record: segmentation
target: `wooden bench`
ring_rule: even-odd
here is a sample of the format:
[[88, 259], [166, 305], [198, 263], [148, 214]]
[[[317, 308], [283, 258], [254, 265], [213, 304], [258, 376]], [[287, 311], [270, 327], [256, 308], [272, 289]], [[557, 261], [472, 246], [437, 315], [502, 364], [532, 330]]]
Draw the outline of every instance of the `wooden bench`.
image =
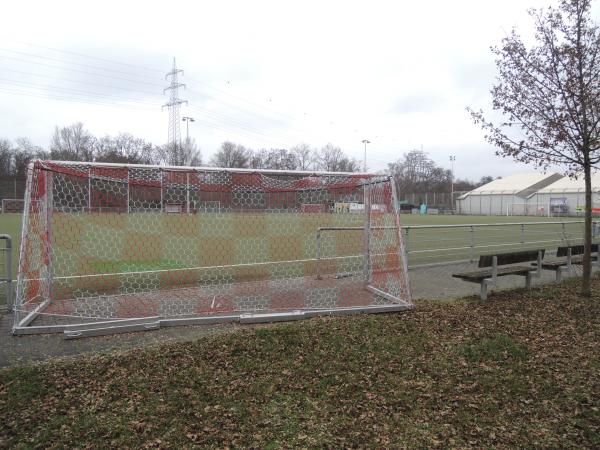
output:
[[[541, 265], [542, 269], [555, 271], [556, 275], [556, 282], [562, 282], [563, 272], [572, 271], [572, 265], [579, 265], [583, 264], [584, 245], [577, 245], [575, 246], [568, 246], [558, 247], [556, 257], [543, 260]], [[598, 244], [592, 244], [591, 252], [597, 254], [592, 256], [592, 261], [600, 262], [597, 255], [599, 246]]]
[[453, 274], [452, 277], [461, 279], [470, 282], [480, 283], [481, 287], [481, 291], [480, 295], [482, 300], [487, 299], [488, 285], [496, 285], [498, 277], [510, 275], [517, 275], [526, 277], [526, 287], [531, 288], [531, 280], [534, 275], [539, 277], [542, 271], [530, 265], [518, 265], [516, 264], [527, 262], [536, 261], [539, 267], [542, 262], [545, 251], [544, 249], [519, 251], [486, 255], [480, 255], [479, 264], [480, 269], [467, 272]]

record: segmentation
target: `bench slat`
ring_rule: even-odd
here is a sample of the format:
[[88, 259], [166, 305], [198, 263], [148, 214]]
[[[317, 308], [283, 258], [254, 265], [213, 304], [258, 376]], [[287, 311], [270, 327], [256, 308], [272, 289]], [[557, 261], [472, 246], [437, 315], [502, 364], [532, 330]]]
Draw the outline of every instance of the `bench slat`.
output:
[[532, 250], [528, 250], [494, 254], [485, 255], [481, 255], [479, 261], [479, 268], [490, 267], [493, 265], [493, 257], [496, 256], [498, 266], [513, 264], [537, 260], [539, 252], [541, 252], [542, 259], [546, 251], [543, 249], [536, 249]]
[[[576, 245], [574, 246], [570, 246], [558, 247], [557, 252], [557, 257], [564, 257], [568, 255], [568, 249], [571, 248], [571, 256], [578, 255], [582, 255], [584, 252], [584, 245]], [[597, 253], [599, 245], [597, 244], [592, 244], [591, 249], [591, 253]]]
[[[479, 282], [484, 279], [492, 277], [492, 269], [485, 268], [468, 272], [452, 274], [452, 277], [462, 279], [466, 281]], [[497, 276], [518, 275], [524, 276], [531, 272], [535, 271], [535, 268], [528, 266], [505, 266], [497, 268]]]

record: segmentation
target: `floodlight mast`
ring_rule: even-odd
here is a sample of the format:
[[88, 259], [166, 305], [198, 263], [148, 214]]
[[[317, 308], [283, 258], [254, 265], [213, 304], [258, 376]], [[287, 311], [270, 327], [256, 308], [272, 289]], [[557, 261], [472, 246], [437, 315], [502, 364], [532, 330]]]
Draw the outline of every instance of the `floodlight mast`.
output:
[[367, 158], [367, 144], [371, 143], [369, 140], [365, 139], [361, 141], [364, 145], [364, 160], [363, 169], [365, 173], [367, 170], [367, 162], [366, 164]]
[[453, 200], [454, 194], [454, 163], [456, 159], [456, 155], [450, 155], [451, 169], [451, 194], [450, 205], [452, 210], [454, 210], [454, 198]]
[[193, 122], [196, 120], [193, 118], [188, 116], [184, 116], [182, 119], [182, 121], [186, 122], [186, 145], [188, 145], [189, 141], [189, 122]]

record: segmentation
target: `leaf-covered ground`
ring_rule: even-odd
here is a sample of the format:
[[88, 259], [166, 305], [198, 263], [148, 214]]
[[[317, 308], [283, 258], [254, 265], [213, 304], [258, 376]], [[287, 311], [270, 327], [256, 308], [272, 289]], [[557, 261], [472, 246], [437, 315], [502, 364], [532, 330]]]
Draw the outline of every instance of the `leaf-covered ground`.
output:
[[[415, 311], [398, 315], [327, 318], [259, 328], [245, 328], [227, 335], [210, 336], [193, 342], [175, 343], [117, 354], [79, 358], [0, 371], [0, 447], [161, 448], [200, 447], [415, 447], [550, 447], [573, 448], [600, 447], [600, 296], [589, 301], [577, 297], [577, 280], [563, 285], [494, 294], [487, 303], [471, 300], [444, 303], [422, 302]], [[594, 280], [596, 291], [600, 290], [600, 279]]]

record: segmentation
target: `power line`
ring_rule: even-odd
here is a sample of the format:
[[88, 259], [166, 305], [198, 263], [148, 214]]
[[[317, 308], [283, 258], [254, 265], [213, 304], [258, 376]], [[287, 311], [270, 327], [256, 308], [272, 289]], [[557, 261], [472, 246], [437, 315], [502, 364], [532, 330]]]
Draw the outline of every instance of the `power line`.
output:
[[[282, 113], [272, 108], [263, 106], [257, 103], [229, 93], [221, 89], [209, 85], [198, 80], [192, 80], [195, 82], [232, 99], [243, 102], [254, 107], [259, 108], [268, 113], [267, 114], [248, 109], [206, 93], [191, 91], [194, 95], [211, 99], [222, 105], [229, 105], [237, 112], [248, 115], [254, 118], [262, 117], [270, 121], [274, 120], [273, 114], [293, 120], [295, 119], [288, 114]], [[41, 59], [88, 68], [97, 72], [91, 72], [86, 70], [72, 69], [67, 70], [92, 76], [157, 87], [159, 84], [130, 78], [126, 78], [104, 73], [98, 73], [97, 70], [129, 75], [126, 71], [75, 62], [14, 50], [0, 49], [0, 51], [9, 52], [27, 57]], [[235, 120], [226, 115], [215, 112], [196, 109], [206, 118], [220, 124], [216, 126], [220, 129], [230, 130], [236, 128], [257, 137], [266, 138], [270, 141], [277, 142], [266, 134], [256, 131], [256, 127], [249, 123], [240, 119]], [[133, 92], [151, 96], [156, 95], [147, 91], [97, 83], [53, 77], [11, 69], [6, 69], [12, 72], [25, 74], [37, 77], [59, 80], [94, 86]], [[100, 58], [75, 52], [68, 51], [40, 45], [25, 43], [25, 45], [42, 48], [65, 54], [70, 54], [91, 59], [134, 68], [159, 72], [160, 70], [137, 65], [125, 63], [105, 58]], [[72, 94], [98, 102], [98, 97], [91, 93], [52, 86], [56, 91], [62, 94]], [[0, 57], [63, 70], [63, 66], [4, 55], [0, 55]], [[137, 98], [122, 99], [127, 102], [143, 102], [144, 100]], [[149, 75], [143, 75], [136, 73], [131, 76], [138, 78], [150, 79]], [[112, 94], [110, 98], [121, 99], [123, 98]], [[303, 130], [297, 130], [301, 135], [305, 134]], [[287, 124], [287, 128], [293, 130], [294, 128]], [[38, 89], [43, 89], [39, 86], [31, 85]], [[228, 127], [224, 127], [221, 122], [225, 122]], [[11, 84], [15, 81], [6, 81]], [[297, 139], [301, 141], [305, 139]]]
[[13, 40], [13, 42], [26, 45], [32, 47], [37, 47], [56, 52], [63, 53], [86, 58], [120, 65], [127, 66], [135, 68], [140, 68], [145, 70], [157, 72], [163, 74], [163, 70], [127, 63], [122, 62], [110, 59], [93, 56], [57, 48], [47, 46], [43, 46], [38, 44], [34, 44], [22, 41]]
[[[76, 52], [56, 48], [17, 40], [11, 40], [14, 42], [32, 47], [36, 47], [60, 53], [69, 54], [85, 58], [101, 61], [124, 66], [141, 69], [154, 72], [164, 73], [161, 69], [154, 68], [122, 62], [111, 59], [98, 57]], [[269, 106], [261, 105], [253, 101], [245, 99], [242, 97], [234, 95], [196, 79], [189, 78], [189, 80], [204, 86], [208, 88], [238, 100], [273, 113], [280, 115], [289, 119], [294, 119], [294, 117], [276, 110]], [[74, 64], [81, 64], [79, 63], [71, 63]]]
[[49, 91], [62, 91], [66, 93], [71, 93], [88, 96], [88, 97], [104, 99], [113, 98], [128, 101], [133, 101], [141, 103], [157, 105], [158, 104], [138, 97], [126, 97], [114, 95], [107, 96], [88, 91], [59, 86], [55, 86], [44, 84], [37, 84], [24, 81], [0, 78], [4, 83], [26, 87], [31, 87], [35, 89], [39, 89]]
[[[134, 72], [127, 72], [104, 67], [80, 63], [67, 60], [40, 55], [24, 52], [2, 48], [0, 48], [0, 51], [12, 53], [31, 57], [39, 59], [49, 60], [82, 67], [94, 69], [107, 71], [117, 73], [125, 75], [133, 75], [148, 79], [155, 79], [154, 77], [150, 77], [147, 75], [140, 75]], [[0, 57], [4, 58], [8, 58], [25, 62], [35, 64], [40, 64], [36, 61], [28, 61], [27, 59], [19, 58], [12, 56], [0, 55]]]
[[[34, 83], [0, 78], [4, 85], [12, 85], [21, 89], [17, 91], [14, 90], [8, 91], [4, 88], [6, 92], [22, 94], [44, 98], [64, 100], [69, 100], [66, 96], [71, 96], [81, 101], [105, 105], [124, 105], [116, 101], [155, 107], [159, 104], [134, 97], [126, 97], [114, 95], [110, 97], [101, 96], [91, 92], [57, 86], [36, 84]], [[244, 123], [234, 121], [227, 117], [213, 112], [207, 111], [197, 108], [192, 109], [207, 119], [211, 128], [222, 130], [235, 134], [243, 134], [252, 138], [276, 142], [280, 145], [282, 143], [274, 140], [267, 135], [258, 131], [250, 126], [245, 126]], [[23, 88], [30, 88], [34, 90], [33, 94], [31, 90], [26, 90]], [[112, 103], [109, 99], [115, 100]]]
[[0, 70], [15, 73], [37, 77], [61, 81], [67, 81], [72, 83], [76, 83], [94, 86], [127, 91], [130, 92], [136, 92], [148, 95], [154, 96], [158, 96], [156, 93], [148, 91], [135, 90], [128, 88], [121, 87], [112, 85], [108, 85], [66, 78], [53, 77], [48, 75], [43, 75], [31, 72], [22, 71], [1, 67]]
[[133, 83], [151, 85], [149, 86], [158, 87], [162, 85], [156, 83], [152, 83], [126, 78], [118, 77], [110, 75], [98, 73], [95, 73], [87, 71], [75, 69], [71, 69], [49, 64], [43, 63], [35, 63], [36, 65], [40, 65], [57, 69], [65, 69], [74, 72], [81, 73], [94, 76], [99, 77], [109, 78]]
[[[237, 104], [231, 103], [222, 99], [218, 99], [210, 94], [191, 91], [197, 95], [211, 98], [221, 103], [229, 104], [239, 110], [244, 110], [253, 115], [258, 115], [271, 120], [273, 113], [288, 120], [296, 120], [293, 116], [244, 98], [229, 93], [221, 89], [209, 85], [201, 81], [194, 79], [190, 79], [196, 83], [219, 93], [237, 101], [241, 101], [253, 107], [263, 109], [262, 113], [241, 107]], [[93, 69], [106, 71], [150, 79], [149, 75], [142, 75], [138, 73], [131, 73], [119, 70], [76, 62], [69, 61], [62, 59], [39, 55], [32, 53], [0, 48], [0, 51], [4, 51], [35, 58], [39, 58]], [[33, 47], [37, 47], [54, 51], [60, 53], [76, 55], [82, 57], [145, 70], [149, 70], [155, 72], [160, 72], [160, 70], [132, 64], [124, 63], [110, 59], [104, 58], [100, 58], [75, 52], [19, 41], [13, 41]], [[158, 87], [158, 84], [129, 78], [117, 77], [111, 75], [80, 70], [72, 69], [69, 70], [98, 77], [104, 77], [134, 83], [140, 83], [152, 86]], [[0, 58], [6, 58], [44, 66], [61, 69], [63, 67], [54, 65], [4, 55], [0, 55]]]
[[15, 88], [7, 88], [0, 86], [0, 91], [8, 94], [28, 97], [41, 98], [62, 101], [81, 103], [93, 105], [97, 105], [116, 106], [121, 107], [125, 106], [140, 109], [148, 109], [150, 108], [155, 109], [157, 105], [149, 106], [139, 106], [128, 104], [124, 105], [123, 103], [98, 100], [87, 98], [59, 97], [50, 93], [33, 93], [30, 91], [14, 89]]

